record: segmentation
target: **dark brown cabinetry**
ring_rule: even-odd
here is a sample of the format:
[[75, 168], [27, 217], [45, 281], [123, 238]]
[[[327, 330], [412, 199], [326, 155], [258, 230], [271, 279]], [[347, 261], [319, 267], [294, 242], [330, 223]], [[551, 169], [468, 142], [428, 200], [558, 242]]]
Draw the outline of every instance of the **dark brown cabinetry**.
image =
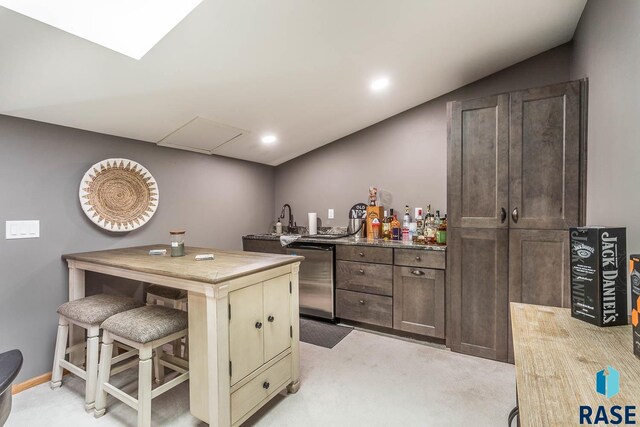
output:
[[454, 351], [500, 360], [510, 359], [508, 302], [513, 301], [558, 306], [568, 306], [568, 227], [582, 224], [584, 216], [585, 127], [584, 118], [586, 81], [576, 81], [546, 87], [526, 90], [469, 101], [449, 103], [448, 107], [449, 123], [448, 154], [448, 208], [450, 223], [447, 263], [448, 294], [450, 299], [448, 342]]
[[447, 199], [448, 227], [503, 228], [509, 227], [506, 220], [508, 205], [508, 190], [509, 172], [508, 168], [509, 142], [509, 94], [502, 94], [481, 99], [448, 104], [449, 123], [448, 160], [448, 190]]
[[286, 248], [282, 246], [279, 240], [261, 240], [257, 239], [243, 238], [243, 250], [245, 251], [265, 253], [280, 254], [286, 254]]
[[336, 314], [338, 318], [390, 328], [393, 324], [393, 265], [393, 249], [372, 247], [338, 245], [336, 249]]
[[384, 248], [338, 245], [336, 252], [336, 314], [339, 318], [441, 339], [445, 338], [445, 274], [446, 256], [444, 251], [430, 251], [408, 248]]
[[394, 266], [393, 299], [394, 308], [393, 317], [393, 327], [396, 329], [437, 338], [445, 338], [445, 270], [428, 269], [415, 267]]
[[499, 360], [507, 360], [508, 316], [508, 229], [453, 228], [448, 232], [448, 261], [447, 276], [449, 292], [450, 315], [447, 341], [453, 351]]

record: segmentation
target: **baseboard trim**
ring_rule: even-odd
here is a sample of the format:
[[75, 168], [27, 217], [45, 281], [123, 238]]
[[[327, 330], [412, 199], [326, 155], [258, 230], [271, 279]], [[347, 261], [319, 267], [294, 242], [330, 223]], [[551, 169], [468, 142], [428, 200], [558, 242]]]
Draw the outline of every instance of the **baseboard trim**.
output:
[[52, 373], [49, 372], [30, 379], [21, 383], [12, 385], [12, 395], [14, 395], [38, 385], [43, 384], [51, 380]]

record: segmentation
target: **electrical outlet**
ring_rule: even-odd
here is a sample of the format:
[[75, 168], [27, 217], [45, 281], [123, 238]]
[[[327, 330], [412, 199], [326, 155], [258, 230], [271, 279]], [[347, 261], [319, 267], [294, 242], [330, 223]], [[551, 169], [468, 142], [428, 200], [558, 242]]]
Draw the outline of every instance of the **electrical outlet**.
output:
[[335, 215], [334, 213], [334, 209], [328, 209], [328, 219], [334, 219]]
[[19, 239], [40, 238], [40, 229], [39, 220], [34, 220], [30, 221], [6, 221], [6, 239]]

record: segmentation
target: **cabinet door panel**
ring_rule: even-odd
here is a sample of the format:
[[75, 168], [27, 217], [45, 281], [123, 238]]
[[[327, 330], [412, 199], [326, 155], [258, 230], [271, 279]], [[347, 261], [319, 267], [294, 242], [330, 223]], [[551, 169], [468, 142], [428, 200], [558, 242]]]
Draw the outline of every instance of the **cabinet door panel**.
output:
[[571, 299], [570, 291], [569, 242], [569, 232], [552, 230], [511, 230], [509, 237], [509, 269], [510, 301], [559, 307], [570, 307]]
[[448, 203], [449, 223], [451, 227], [504, 228], [508, 226], [504, 213], [508, 207], [508, 103], [509, 95], [504, 94], [470, 101], [448, 103], [449, 125], [448, 152]]
[[230, 360], [232, 364], [231, 385], [235, 383], [259, 367], [264, 363], [263, 354], [264, 328], [262, 324], [258, 329], [257, 323], [263, 324], [263, 284], [259, 283], [229, 293], [230, 314], [229, 327]]
[[[571, 307], [570, 280], [570, 243], [568, 231], [552, 230], [523, 230], [515, 229], [510, 231], [509, 238], [509, 301], [559, 307]], [[513, 355], [511, 329], [509, 329], [509, 361], [513, 361]]]
[[438, 338], [445, 338], [445, 275], [443, 270], [425, 269], [419, 268], [394, 266], [394, 307], [393, 311], [394, 315], [393, 328], [397, 329]]
[[509, 168], [510, 172], [510, 227], [528, 229], [565, 229], [579, 224], [580, 199], [580, 129], [581, 89], [579, 81], [511, 93], [510, 152]]
[[508, 322], [508, 230], [500, 229], [454, 229], [450, 230], [447, 261], [447, 284], [449, 288], [450, 304], [450, 344], [453, 351], [503, 361], [507, 360]]
[[264, 298], [264, 361], [267, 362], [286, 349], [290, 347], [291, 343], [290, 330], [291, 323], [290, 318], [290, 293], [289, 291], [290, 275], [285, 275], [263, 282]]
[[258, 252], [265, 253], [282, 254], [286, 254], [286, 248], [282, 246], [279, 240], [261, 240], [257, 239], [243, 238], [243, 251]]

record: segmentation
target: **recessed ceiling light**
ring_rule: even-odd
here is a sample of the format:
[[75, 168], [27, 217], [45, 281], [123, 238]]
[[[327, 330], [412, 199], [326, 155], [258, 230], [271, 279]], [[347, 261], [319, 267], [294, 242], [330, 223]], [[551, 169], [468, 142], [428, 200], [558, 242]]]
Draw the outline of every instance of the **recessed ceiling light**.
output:
[[0, 0], [0, 5], [26, 16], [136, 59], [140, 59], [194, 9], [203, 0], [112, 0], [108, 1], [92, 0], [57, 0], [53, 3], [49, 0]]
[[385, 77], [381, 77], [376, 79], [372, 81], [370, 88], [374, 91], [379, 91], [385, 89], [389, 84], [390, 83], [389, 78]]
[[261, 141], [266, 144], [270, 144], [276, 142], [277, 138], [275, 135], [266, 135], [261, 138]]

